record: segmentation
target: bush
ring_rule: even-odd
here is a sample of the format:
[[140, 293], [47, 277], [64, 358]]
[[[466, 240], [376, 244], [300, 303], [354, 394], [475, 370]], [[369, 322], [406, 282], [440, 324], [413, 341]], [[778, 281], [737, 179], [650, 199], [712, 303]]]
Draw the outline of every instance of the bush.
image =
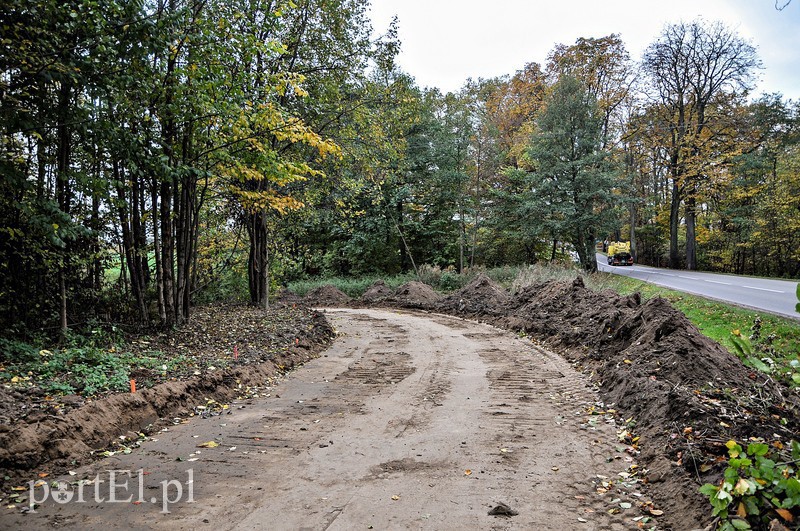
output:
[[722, 482], [718, 485], [707, 483], [700, 488], [700, 492], [708, 497], [713, 509], [714, 516], [718, 517], [718, 529], [724, 531], [748, 529], [766, 529], [771, 521], [777, 519], [790, 523], [800, 516], [800, 482], [798, 478], [796, 466], [800, 460], [800, 443], [791, 440], [791, 457], [780, 455], [783, 445], [777, 442], [772, 446], [759, 442], [750, 443], [745, 449], [735, 441], [731, 440], [726, 443], [730, 457]]

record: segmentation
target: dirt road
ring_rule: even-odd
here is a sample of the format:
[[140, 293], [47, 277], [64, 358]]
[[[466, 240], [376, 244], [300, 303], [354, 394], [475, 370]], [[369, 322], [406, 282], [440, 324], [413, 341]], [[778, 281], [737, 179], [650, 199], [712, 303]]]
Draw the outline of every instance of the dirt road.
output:
[[[618, 441], [614, 424], [603, 416], [590, 416], [586, 411], [598, 400], [587, 380], [558, 357], [509, 332], [452, 317], [419, 313], [361, 309], [328, 311], [328, 316], [340, 335], [329, 350], [273, 387], [268, 398], [232, 403], [227, 414], [171, 427], [132, 453], [107, 458], [62, 479], [99, 478], [85, 489], [80, 503], [74, 488], [52, 489], [34, 514], [5, 513], [0, 518], [0, 528], [100, 528], [237, 529], [635, 529], [641, 498], [636, 484], [623, 485], [622, 477], [632, 464]], [[519, 514], [512, 516], [492, 516], [486, 513], [502, 502]], [[603, 481], [614, 481], [614, 487], [601, 495]], [[207, 442], [220, 443], [216, 448], [197, 448]], [[42, 499], [46, 494], [41, 486], [32, 493]]]

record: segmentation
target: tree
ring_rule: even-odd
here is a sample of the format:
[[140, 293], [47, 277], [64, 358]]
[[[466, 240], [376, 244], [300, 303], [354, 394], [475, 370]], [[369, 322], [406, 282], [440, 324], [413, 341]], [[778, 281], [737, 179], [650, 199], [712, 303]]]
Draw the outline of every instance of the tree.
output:
[[686, 267], [691, 270], [697, 267], [695, 226], [698, 200], [698, 184], [706, 177], [696, 163], [702, 160], [700, 156], [705, 141], [713, 137], [716, 125], [709, 111], [714, 103], [733, 93], [750, 90], [753, 79], [753, 71], [761, 65], [753, 46], [720, 23], [707, 24], [701, 21], [668, 25], [658, 39], [647, 48], [643, 60], [643, 67], [649, 78], [653, 91], [653, 98], [658, 104], [660, 127], [669, 135], [667, 144], [669, 176], [672, 182], [670, 210], [670, 267], [678, 268], [680, 264], [678, 253], [678, 230], [681, 204], [685, 206], [686, 232]]
[[569, 76], [563, 76], [556, 83], [543, 111], [536, 118], [536, 127], [528, 152], [534, 168], [528, 175], [526, 209], [535, 216], [531, 223], [543, 223], [553, 235], [572, 243], [578, 254], [582, 268], [588, 272], [596, 271], [595, 244], [597, 237], [612, 221], [613, 207], [616, 201], [613, 191], [614, 183], [608, 153], [602, 149], [602, 118], [596, 102], [578, 80]]

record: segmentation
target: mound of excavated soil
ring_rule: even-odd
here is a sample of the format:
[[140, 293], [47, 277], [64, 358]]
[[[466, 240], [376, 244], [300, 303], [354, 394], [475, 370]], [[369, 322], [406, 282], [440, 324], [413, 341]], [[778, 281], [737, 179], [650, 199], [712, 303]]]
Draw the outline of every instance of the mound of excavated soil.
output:
[[724, 443], [730, 439], [745, 441], [750, 437], [762, 437], [769, 442], [794, 438], [800, 429], [800, 401], [796, 395], [762, 375], [750, 370], [724, 348], [704, 336], [683, 314], [664, 299], [656, 298], [642, 304], [638, 294], [624, 297], [611, 292], [596, 292], [586, 289], [580, 278], [572, 283], [550, 283], [529, 287], [514, 296], [508, 305], [508, 315], [498, 320], [499, 324], [526, 332], [554, 346], [566, 347], [565, 356], [592, 372], [600, 383], [605, 401], [634, 419], [643, 461], [649, 470], [648, 479], [656, 495], [664, 499], [681, 500], [681, 510], [668, 516], [675, 529], [691, 529], [710, 519], [708, 500], [696, 491], [701, 483], [718, 483], [726, 464], [716, 458], [727, 455]]
[[481, 273], [465, 286], [442, 300], [437, 307], [441, 311], [460, 315], [477, 317], [502, 315], [506, 313], [506, 307], [511, 297], [507, 291], [495, 283], [485, 274]]
[[403, 307], [419, 309], [430, 310], [435, 308], [437, 303], [442, 299], [442, 295], [437, 292], [430, 286], [424, 283], [416, 281], [410, 281], [397, 288], [394, 293], [387, 301]]
[[334, 286], [330, 285], [323, 285], [308, 292], [304, 297], [303, 302], [311, 307], [336, 306], [346, 305], [352, 301], [350, 297]]
[[383, 280], [377, 280], [373, 285], [368, 288], [360, 298], [361, 301], [367, 303], [375, 303], [382, 302], [391, 297], [394, 293], [385, 283]]

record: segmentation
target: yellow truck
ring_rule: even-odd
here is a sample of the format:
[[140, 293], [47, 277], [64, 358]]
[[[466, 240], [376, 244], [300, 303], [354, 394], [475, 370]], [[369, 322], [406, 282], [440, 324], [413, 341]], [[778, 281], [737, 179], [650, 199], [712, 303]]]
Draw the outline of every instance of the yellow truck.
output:
[[630, 253], [630, 242], [610, 242], [608, 246], [608, 251], [607, 256], [608, 264], [613, 266], [620, 265], [633, 265], [634, 261], [632, 256]]

